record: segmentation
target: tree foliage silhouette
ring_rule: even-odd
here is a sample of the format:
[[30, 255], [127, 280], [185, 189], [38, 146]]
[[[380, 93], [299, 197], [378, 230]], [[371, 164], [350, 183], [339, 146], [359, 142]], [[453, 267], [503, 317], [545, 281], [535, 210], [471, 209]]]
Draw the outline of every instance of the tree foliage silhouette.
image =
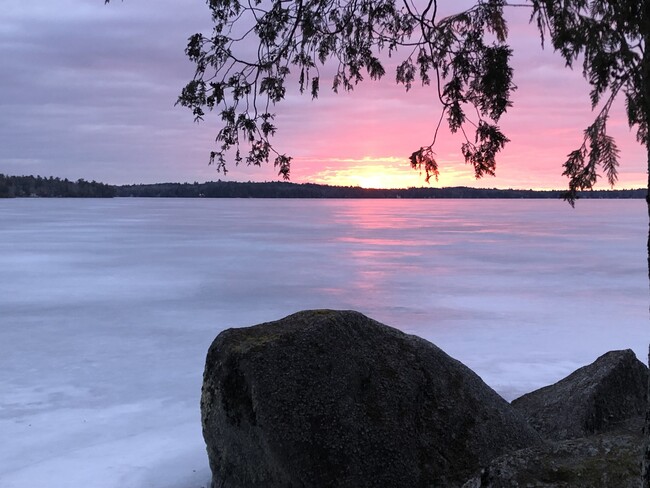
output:
[[183, 89], [176, 103], [191, 109], [198, 122], [210, 111], [217, 111], [222, 123], [216, 138], [218, 145], [209, 160], [225, 173], [230, 149], [234, 151], [233, 162], [259, 165], [273, 158], [280, 175], [289, 178], [291, 157], [277, 152], [270, 141], [275, 132], [273, 107], [285, 98], [287, 85], [294, 81], [314, 99], [320, 94], [322, 78], [331, 79], [331, 89], [350, 91], [366, 77], [377, 80], [384, 76], [386, 55], [398, 61], [394, 79], [408, 91], [416, 81], [431, 86], [443, 109], [431, 141], [411, 153], [409, 159], [413, 168], [425, 170], [427, 179], [438, 176], [439, 168], [433, 150], [441, 123], [446, 121], [452, 133], [461, 131], [465, 139], [460, 149], [467, 163], [472, 163], [477, 178], [495, 173], [497, 153], [509, 142], [496, 123], [512, 104], [512, 51], [507, 42], [508, 30], [503, 10], [508, 7], [527, 7], [542, 36], [542, 45], [548, 38], [570, 68], [581, 58], [585, 77], [591, 85], [592, 109], [601, 105], [592, 124], [585, 129], [582, 144], [568, 155], [563, 172], [570, 180], [566, 197], [573, 205], [578, 191], [593, 189], [601, 168], [611, 186], [616, 183], [619, 151], [612, 137], [607, 134], [607, 123], [612, 104], [619, 95], [624, 96], [630, 126], [636, 128], [638, 141], [648, 147], [650, 61], [645, 51], [650, 29], [649, 3], [630, 0], [524, 0], [516, 4], [501, 0], [478, 0], [469, 8], [443, 17], [438, 14], [438, 0], [207, 0], [214, 25], [211, 35], [198, 33], [190, 37], [185, 53], [196, 66], [195, 76]]
[[[293, 81], [313, 98], [317, 98], [327, 77], [334, 91], [349, 91], [366, 78], [379, 79], [386, 75], [385, 56], [399, 57], [394, 79], [409, 90], [416, 81], [433, 87], [442, 107], [438, 128], [445, 119], [452, 132], [461, 131], [466, 137], [461, 149], [466, 161], [474, 166], [476, 177], [494, 174], [496, 153], [509, 141], [496, 124], [511, 103], [512, 84], [511, 49], [506, 45], [507, 29], [503, 14], [505, 2], [497, 0], [480, 1], [467, 10], [440, 18], [435, 0], [420, 6], [400, 0], [318, 0], [272, 1], [208, 0], [215, 28], [210, 35], [196, 34], [190, 38], [186, 53], [196, 66], [196, 74], [182, 91], [177, 103], [192, 109], [196, 120], [202, 120], [207, 109], [217, 111], [222, 123], [217, 136], [218, 147], [210, 154], [219, 171], [226, 171], [229, 151], [233, 151], [234, 162], [259, 165], [272, 157], [280, 175], [289, 178], [291, 156], [277, 152], [269, 140], [275, 133], [273, 106], [285, 99], [288, 84]], [[411, 166], [425, 171], [427, 179], [438, 176], [439, 169], [432, 150], [438, 129], [430, 142], [410, 154]]]
[[607, 122], [612, 104], [619, 95], [625, 98], [629, 125], [636, 129], [638, 142], [648, 147], [648, 122], [650, 115], [650, 60], [645, 50], [650, 32], [650, 3], [627, 0], [572, 0], [568, 1], [548, 0], [531, 0], [533, 7], [532, 19], [536, 22], [542, 35], [542, 43], [548, 37], [555, 50], [561, 54], [570, 68], [581, 59], [584, 76], [591, 86], [590, 96], [593, 110], [601, 105], [593, 123], [585, 129], [581, 146], [570, 153], [564, 165], [564, 174], [569, 177], [569, 195], [572, 202], [576, 191], [593, 187], [598, 178], [597, 168], [601, 167], [611, 185], [617, 181], [618, 150], [612, 137], [607, 134]]

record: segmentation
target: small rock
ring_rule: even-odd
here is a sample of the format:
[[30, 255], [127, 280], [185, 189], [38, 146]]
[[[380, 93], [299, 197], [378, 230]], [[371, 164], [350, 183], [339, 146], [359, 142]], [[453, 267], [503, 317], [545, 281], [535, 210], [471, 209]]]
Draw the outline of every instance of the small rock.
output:
[[639, 361], [631, 350], [610, 351], [600, 357], [593, 363], [577, 370], [557, 383], [534, 391], [512, 401], [512, 405], [526, 417], [531, 425], [547, 439], [558, 440], [577, 438], [624, 427], [629, 423], [641, 418], [645, 411], [647, 400], [648, 368]]
[[464, 484], [464, 488], [638, 488], [640, 484], [640, 469], [642, 438], [640, 431], [636, 434], [602, 434], [586, 438], [553, 442], [546, 445], [522, 450], [507, 454], [495, 459], [477, 475]]

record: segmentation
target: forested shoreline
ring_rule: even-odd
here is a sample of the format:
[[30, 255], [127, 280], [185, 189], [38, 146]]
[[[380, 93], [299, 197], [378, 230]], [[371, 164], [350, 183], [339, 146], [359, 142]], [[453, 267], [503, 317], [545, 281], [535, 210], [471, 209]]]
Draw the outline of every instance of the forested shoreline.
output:
[[78, 198], [108, 198], [116, 196], [116, 186], [81, 179], [73, 181], [56, 177], [26, 176], [7, 176], [0, 173], [0, 198], [29, 197], [41, 197], [46, 198], [55, 197]]
[[[334, 186], [308, 183], [272, 182], [231, 182], [221, 181], [201, 183], [173, 183], [118, 185], [112, 185], [81, 179], [73, 181], [56, 177], [26, 176], [7, 176], [0, 173], [0, 198], [31, 197], [88, 198], [137, 197], [177, 198], [301, 198], [386, 199], [395, 198], [416, 199], [556, 199], [563, 197], [564, 190], [551, 190], [543, 191], [535, 190], [459, 187], [434, 188], [428, 187], [401, 189], [370, 189], [348, 186]], [[580, 198], [605, 199], [641, 199], [646, 197], [647, 189], [622, 189], [618, 190], [597, 190], [579, 193]]]
[[[514, 198], [557, 199], [564, 195], [564, 190], [539, 191], [535, 190], [500, 189], [486, 189], [467, 187], [448, 187], [442, 188], [426, 187], [402, 189], [369, 189], [358, 187], [333, 186], [309, 183], [271, 182], [230, 182], [219, 181], [202, 183], [166, 183], [147, 185], [129, 185], [116, 187], [117, 196], [126, 197], [234, 198], [305, 198], [392, 199], [398, 198], [413, 199], [435, 199], [492, 198], [499, 199]], [[626, 198], [646, 198], [646, 189], [630, 189], [628, 190], [598, 190], [579, 193], [582, 198]]]

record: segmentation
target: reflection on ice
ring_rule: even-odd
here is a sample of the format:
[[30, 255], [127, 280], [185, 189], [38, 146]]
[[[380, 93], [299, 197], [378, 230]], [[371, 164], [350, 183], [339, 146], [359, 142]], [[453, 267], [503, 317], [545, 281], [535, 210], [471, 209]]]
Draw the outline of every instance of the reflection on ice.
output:
[[199, 487], [209, 479], [200, 431], [198, 404], [204, 355], [214, 336], [225, 327], [251, 325], [310, 308], [356, 309], [380, 321], [427, 338], [475, 370], [507, 399], [554, 381], [610, 349], [633, 348], [642, 360], [648, 343], [645, 250], [646, 215], [643, 201], [581, 201], [575, 210], [557, 201], [328, 200], [32, 200], [1, 201], [0, 224], [0, 324], [0, 430], [9, 441], [0, 446], [0, 485], [4, 488], [51, 487]]

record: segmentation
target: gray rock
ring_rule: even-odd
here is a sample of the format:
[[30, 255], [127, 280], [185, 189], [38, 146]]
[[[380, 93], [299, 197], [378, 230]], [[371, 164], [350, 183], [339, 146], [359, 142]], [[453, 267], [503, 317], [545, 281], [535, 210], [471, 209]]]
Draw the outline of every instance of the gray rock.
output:
[[278, 321], [247, 328], [230, 329], [220, 333], [208, 351], [201, 402], [202, 424], [215, 488], [332, 487], [344, 488], [383, 487], [457, 487], [492, 459], [508, 451], [541, 444], [541, 440], [516, 411], [483, 382], [476, 374], [429, 342], [384, 325], [353, 311], [303, 311]]
[[541, 447], [530, 448], [507, 454], [495, 459], [478, 475], [467, 482], [462, 488], [619, 488], [638, 488], [640, 484], [640, 470], [642, 443], [641, 430], [639, 429], [633, 434], [602, 434], [586, 438], [553, 442]]
[[609, 352], [600, 357], [593, 363], [577, 370], [567, 377], [556, 383], [527, 394], [512, 401], [512, 405], [526, 417], [531, 425], [547, 439], [557, 440], [577, 438], [610, 430], [631, 419], [640, 417], [646, 412], [648, 371], [646, 366], [637, 359], [631, 350]]

